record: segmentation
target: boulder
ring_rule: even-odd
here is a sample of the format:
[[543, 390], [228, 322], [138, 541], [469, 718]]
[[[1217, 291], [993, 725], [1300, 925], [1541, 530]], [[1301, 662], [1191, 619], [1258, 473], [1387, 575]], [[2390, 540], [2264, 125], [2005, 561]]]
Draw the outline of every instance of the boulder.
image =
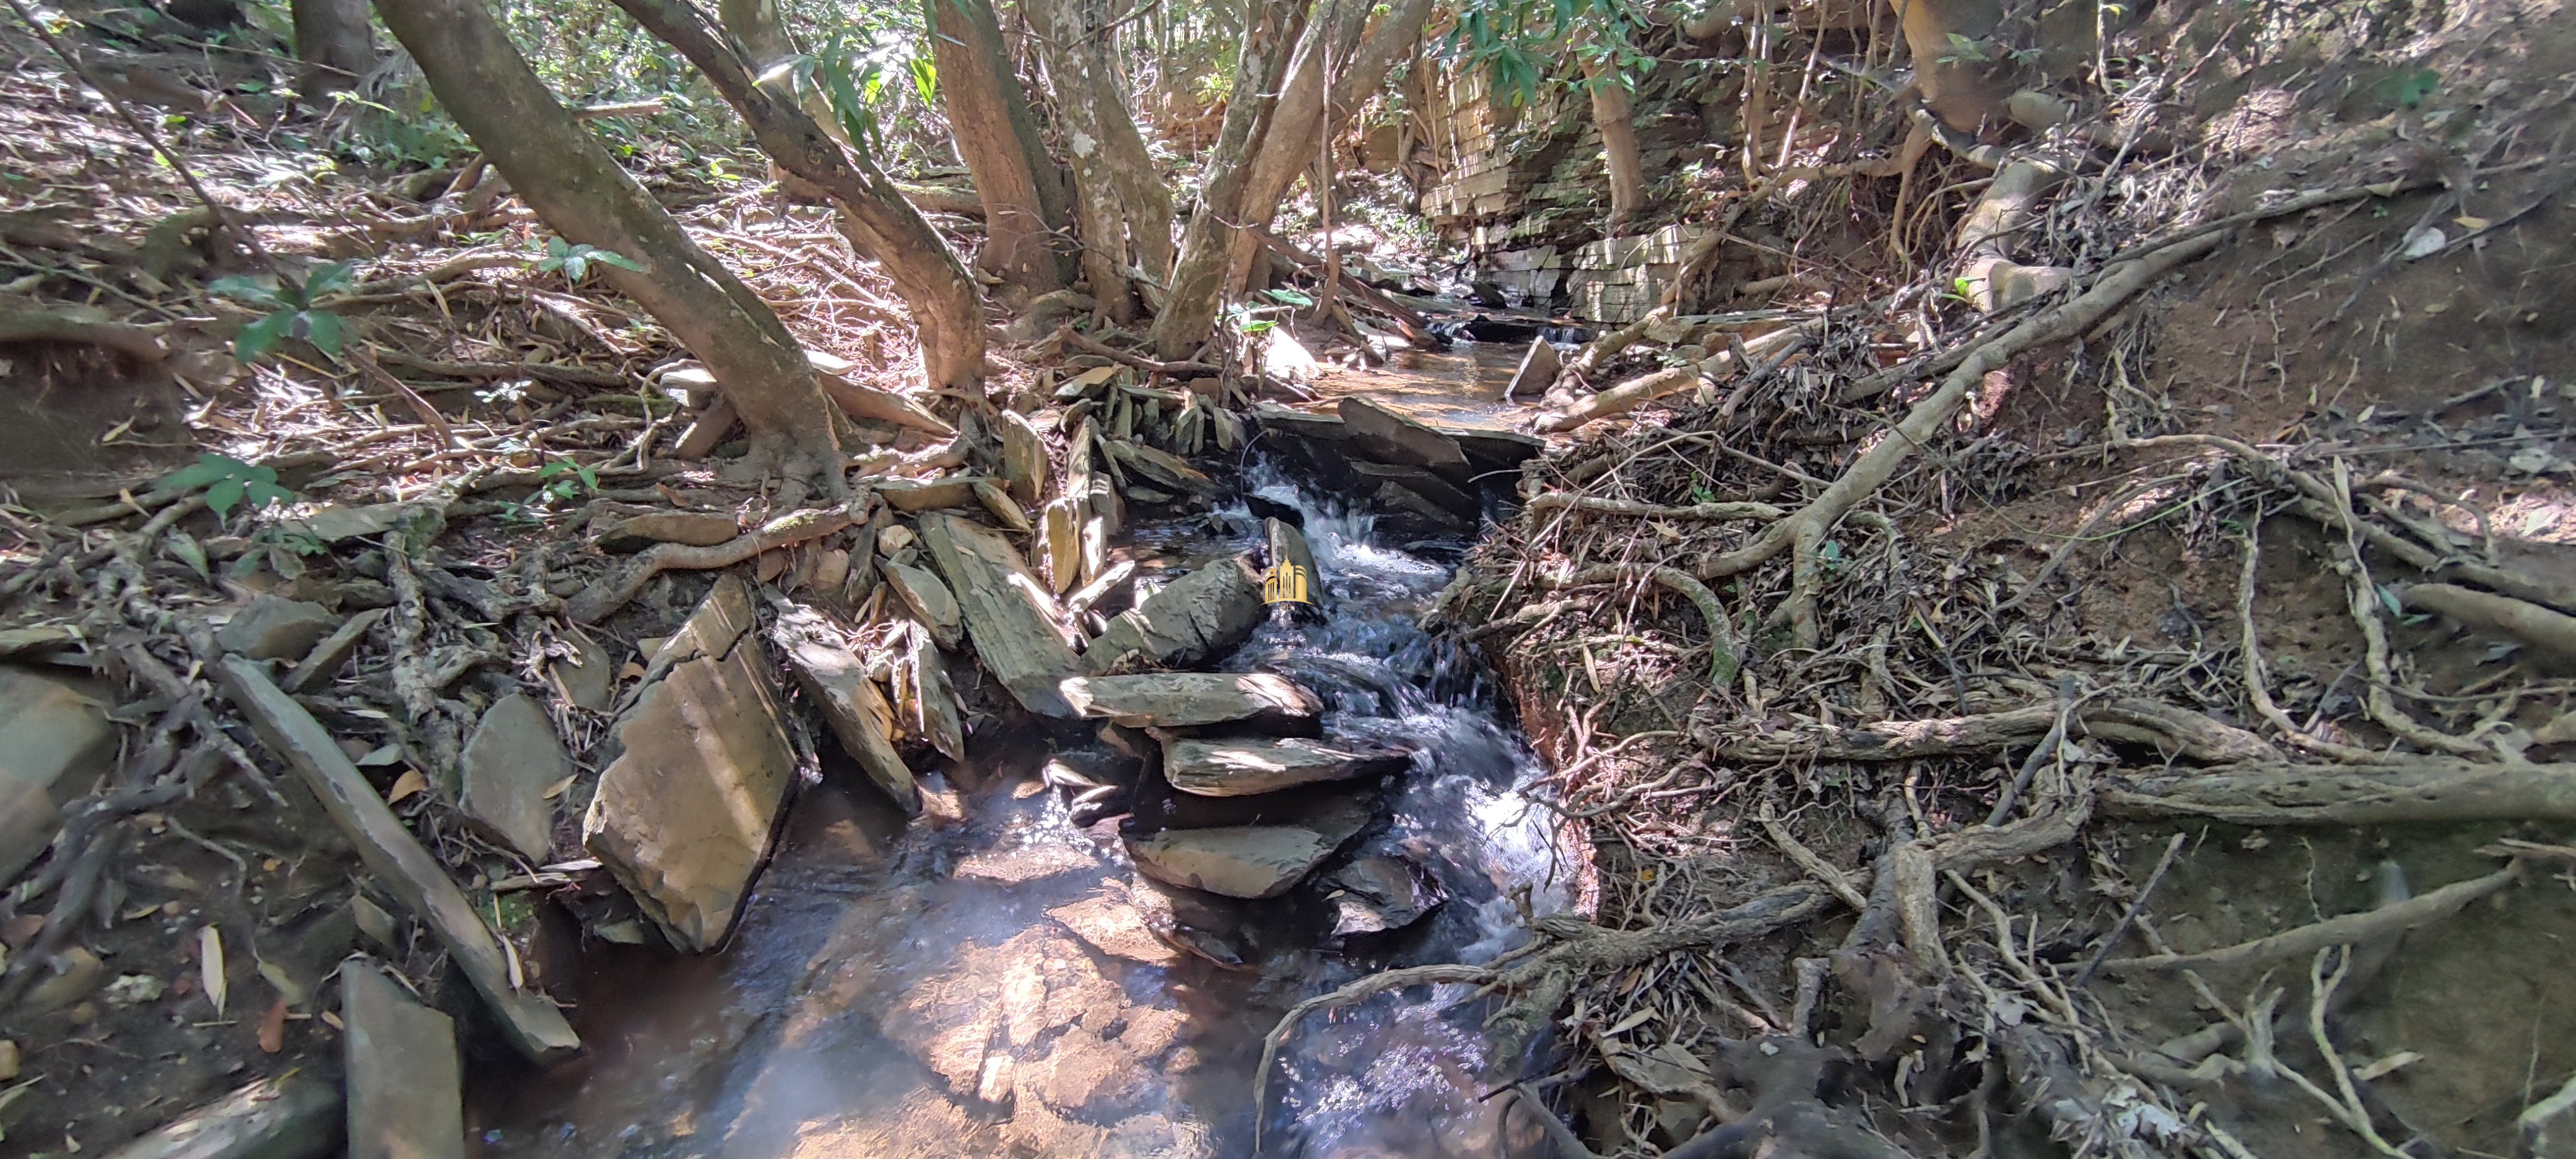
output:
[[1242, 722], [1258, 732], [1293, 735], [1319, 735], [1322, 700], [1284, 677], [1266, 673], [1159, 673], [1123, 676], [1077, 677], [1061, 681], [1060, 694], [1073, 713], [1133, 727], [1187, 727]]
[[1116, 616], [1090, 645], [1084, 656], [1092, 671], [1101, 672], [1140, 661], [1150, 667], [1190, 667], [1218, 658], [1244, 641], [1263, 620], [1262, 585], [1259, 575], [1241, 557], [1230, 557], [1204, 566], [1163, 587], [1136, 607]]
[[533, 698], [513, 693], [487, 708], [459, 758], [461, 812], [535, 864], [551, 862], [555, 803], [547, 791], [570, 775], [571, 765], [547, 715]]
[[1174, 829], [1127, 839], [1127, 848], [1139, 871], [1163, 881], [1226, 896], [1251, 899], [1274, 897], [1286, 892], [1337, 848], [1324, 834], [1299, 826], [1245, 826], [1204, 829]]
[[1440, 891], [1405, 861], [1390, 856], [1361, 856], [1320, 882], [1332, 892], [1327, 896], [1335, 910], [1334, 935], [1344, 937], [1399, 929], [1421, 919], [1445, 899]]
[[668, 510], [644, 512], [617, 519], [602, 526], [593, 543], [603, 551], [627, 553], [642, 551], [658, 543], [676, 543], [691, 546], [710, 546], [727, 542], [740, 534], [740, 527], [733, 515], [699, 511]]
[[315, 644], [339, 625], [341, 619], [319, 604], [264, 594], [255, 597], [216, 632], [216, 643], [223, 651], [242, 655], [255, 660], [295, 660], [307, 654]]
[[934, 515], [921, 519], [922, 540], [961, 608], [966, 631], [986, 669], [1025, 709], [1042, 715], [1064, 717], [1076, 715], [1059, 686], [1081, 671], [1081, 662], [1056, 626], [1051, 598], [1013, 546], [997, 532], [950, 516]]
[[1186, 793], [1215, 797], [1256, 795], [1313, 783], [1342, 780], [1397, 771], [1410, 763], [1410, 752], [1367, 742], [1332, 742], [1299, 738], [1219, 738], [1162, 738], [1163, 772], [1172, 787]]
[[886, 561], [880, 564], [882, 577], [899, 599], [927, 629], [940, 647], [954, 650], [964, 641], [961, 609], [947, 586], [936, 576], [918, 567]]
[[84, 791], [108, 770], [116, 749], [116, 733], [104, 715], [100, 701], [73, 683], [10, 665], [0, 665], [0, 882], [12, 881], [48, 847], [61, 823], [59, 807]]
[[678, 636], [664, 646], [657, 663], [682, 646], [734, 636], [731, 644], [670, 665], [666, 676], [644, 689], [613, 731], [618, 755], [603, 773], [584, 825], [584, 843], [678, 948], [698, 953], [721, 945], [763, 859], [797, 766], [769, 681], [770, 667], [758, 640], [732, 618], [748, 604], [738, 579], [727, 574]]
[[893, 744], [894, 712], [857, 658], [844, 649], [806, 641], [790, 651], [790, 663], [800, 685], [822, 713], [843, 748], [864, 773], [908, 815], [918, 815], [922, 806], [918, 784]]
[[463, 1159], [465, 1148], [460, 1062], [452, 1019], [416, 1001], [372, 962], [354, 958], [340, 968], [347, 1102], [347, 1154], [350, 1159]]

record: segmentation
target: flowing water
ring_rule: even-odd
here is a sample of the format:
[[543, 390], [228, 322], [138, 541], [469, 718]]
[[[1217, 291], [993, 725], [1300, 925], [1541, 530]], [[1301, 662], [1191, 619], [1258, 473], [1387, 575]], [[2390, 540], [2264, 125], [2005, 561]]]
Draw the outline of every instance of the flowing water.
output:
[[[1583, 868], [1561, 856], [1555, 815], [1519, 794], [1537, 771], [1478, 662], [1416, 628], [1462, 543], [1394, 548], [1376, 539], [1370, 517], [1334, 509], [1255, 464], [1246, 489], [1301, 510], [1330, 601], [1311, 623], [1277, 619], [1216, 668], [1289, 673], [1330, 702], [1327, 734], [1397, 743], [1417, 754], [1380, 794], [1376, 820], [1317, 876], [1352, 858], [1383, 854], [1419, 868], [1446, 900], [1409, 928], [1336, 938], [1341, 901], [1312, 879], [1288, 896], [1207, 915], [1182, 913], [1234, 967], [1175, 952], [1137, 926], [1131, 905], [1169, 894], [1137, 879], [1109, 821], [1077, 829], [1062, 793], [1036, 779], [1049, 751], [1095, 744], [1088, 730], [977, 736], [969, 765], [910, 826], [837, 766], [801, 797], [728, 950], [696, 960], [614, 947], [587, 955], [578, 1022], [592, 1057], [541, 1078], [487, 1075], [474, 1096], [484, 1154], [595, 1156], [1122, 1156], [1204, 1159], [1253, 1153], [1252, 1083], [1264, 1036], [1287, 1006], [1384, 966], [1488, 960], [1521, 942], [1527, 915], [1562, 909], [1578, 894]], [[1478, 1097], [1529, 1061], [1489, 1058], [1481, 1005], [1454, 987], [1397, 993], [1309, 1021], [1270, 1076], [1264, 1155], [1485, 1157], [1501, 1153], [1499, 1104]], [[1258, 522], [1241, 507], [1137, 532], [1136, 551], [1197, 560], [1257, 549]]]

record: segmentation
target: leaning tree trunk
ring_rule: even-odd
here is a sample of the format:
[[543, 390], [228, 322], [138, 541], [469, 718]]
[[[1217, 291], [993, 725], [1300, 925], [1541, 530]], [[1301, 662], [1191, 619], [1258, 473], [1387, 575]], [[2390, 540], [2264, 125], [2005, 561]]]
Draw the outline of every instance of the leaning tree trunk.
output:
[[293, 0], [291, 8], [296, 54], [307, 66], [298, 80], [299, 92], [308, 99], [353, 88], [376, 63], [377, 55], [368, 16], [368, 0]]
[[1305, 2], [1265, 3], [1252, 2], [1228, 104], [1210, 160], [1207, 179], [1192, 214], [1173, 273], [1164, 310], [1157, 316], [1152, 333], [1153, 344], [1164, 359], [1188, 358], [1210, 338], [1227, 278], [1232, 240], [1237, 233], [1250, 174], [1249, 158], [1265, 139], [1289, 52], [1299, 39], [1311, 9]]
[[1064, 279], [1052, 241], [1053, 230], [1064, 224], [1060, 210], [1052, 215], [1040, 191], [1040, 175], [1054, 168], [1037, 137], [1025, 95], [1003, 49], [997, 18], [989, 0], [924, 0], [938, 75], [937, 91], [950, 121], [953, 137], [985, 208], [986, 240], [977, 260], [978, 266], [1022, 298], [1063, 287]]
[[[1243, 221], [1268, 229], [1298, 175], [1315, 165], [1317, 137], [1337, 133], [1344, 122], [1379, 89], [1398, 61], [1412, 50], [1434, 6], [1434, 0], [1395, 0], [1374, 30], [1360, 40], [1371, 5], [1344, 0], [1330, 16], [1314, 20], [1283, 84], [1272, 127], [1254, 161], [1243, 204]], [[1228, 294], [1243, 293], [1263, 249], [1250, 231], [1238, 231], [1231, 247]], [[1327, 78], [1324, 55], [1311, 49], [1327, 42], [1333, 49], [1330, 62], [1338, 77]]]
[[642, 266], [638, 271], [599, 267], [610, 284], [642, 305], [705, 363], [753, 436], [758, 453], [778, 456], [795, 473], [811, 472], [831, 490], [839, 489], [841, 461], [831, 410], [805, 354], [768, 306], [726, 268], [698, 246], [551, 94], [480, 0], [383, 0], [378, 13], [419, 66], [440, 102], [525, 202], [566, 240], [615, 252]]
[[618, 6], [692, 62], [746, 121], [760, 147], [783, 169], [821, 188], [837, 207], [839, 224], [856, 249], [879, 262], [913, 314], [918, 328], [929, 383], [980, 400], [985, 356], [991, 339], [977, 288], [944, 241], [865, 152], [843, 150], [800, 108], [765, 91], [722, 33], [688, 0], [616, 0]]
[[1034, 22], [1056, 85], [1057, 111], [1065, 126], [1076, 182], [1076, 214], [1080, 224], [1083, 270], [1102, 312], [1122, 324], [1137, 316], [1128, 271], [1131, 265], [1158, 283], [1169, 277], [1174, 257], [1172, 200], [1131, 114], [1085, 0], [1026, 0], [1024, 7]]
[[1586, 60], [1585, 65], [1593, 115], [1601, 138], [1610, 186], [1608, 229], [1613, 234], [1632, 219], [1642, 206], [1645, 185], [1638, 139], [1635, 131], [1633, 103], [1612, 62]]

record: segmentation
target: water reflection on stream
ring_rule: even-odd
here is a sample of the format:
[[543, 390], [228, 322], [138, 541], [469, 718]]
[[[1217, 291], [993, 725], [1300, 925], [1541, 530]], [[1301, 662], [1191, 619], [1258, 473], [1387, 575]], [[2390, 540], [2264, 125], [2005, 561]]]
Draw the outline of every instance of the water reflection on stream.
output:
[[[1280, 479], [1255, 475], [1260, 494], [1299, 506], [1334, 603], [1320, 624], [1266, 627], [1220, 668], [1286, 671], [1332, 702], [1328, 733], [1406, 744], [1419, 754], [1346, 856], [1389, 854], [1429, 870], [1449, 900], [1411, 928], [1352, 943], [1348, 957], [1314, 948], [1333, 930], [1334, 907], [1313, 879], [1283, 899], [1247, 904], [1245, 970], [1177, 953], [1135, 924], [1125, 902], [1138, 887], [1111, 824], [1072, 829], [1061, 796], [1034, 780], [1050, 738], [978, 736], [973, 753], [977, 784], [907, 828], [843, 767], [802, 797], [728, 952], [701, 960], [613, 948], [590, 959], [577, 1021], [593, 1056], [541, 1079], [484, 1083], [474, 1097], [484, 1154], [587, 1156], [1086, 1156], [1202, 1159], [1251, 1153], [1253, 1073], [1264, 1035], [1286, 1006], [1382, 966], [1488, 959], [1520, 942], [1523, 904], [1543, 914], [1566, 906], [1579, 872], [1558, 855], [1553, 815], [1513, 792], [1535, 769], [1516, 733], [1500, 722], [1483, 669], [1413, 627], [1449, 574], [1446, 566], [1373, 542], [1369, 518], [1321, 510]], [[1480, 1020], [1463, 993], [1414, 990], [1316, 1020], [1281, 1054], [1264, 1153], [1293, 1156], [1502, 1155]], [[1223, 534], [1198, 522], [1139, 530], [1140, 548], [1198, 558], [1253, 549], [1256, 524], [1236, 508]], [[1086, 730], [1064, 729], [1054, 743], [1086, 744]]]

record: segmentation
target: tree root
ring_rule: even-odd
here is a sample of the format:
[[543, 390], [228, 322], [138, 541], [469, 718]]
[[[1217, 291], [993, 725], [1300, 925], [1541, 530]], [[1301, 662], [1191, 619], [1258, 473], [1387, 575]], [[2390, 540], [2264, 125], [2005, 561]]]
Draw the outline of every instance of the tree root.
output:
[[731, 566], [766, 552], [837, 532], [857, 522], [865, 503], [852, 503], [838, 507], [797, 511], [777, 518], [757, 530], [720, 544], [702, 547], [670, 543], [659, 544], [636, 556], [628, 566], [599, 579], [564, 604], [565, 614], [579, 624], [595, 624], [636, 597], [653, 577], [666, 570], [706, 570]]
[[[1993, 751], [2039, 739], [2053, 727], [2059, 711], [2055, 705], [2035, 705], [2007, 711], [1950, 718], [1881, 722], [1854, 728], [1834, 727], [1734, 736], [1710, 742], [1711, 750], [1730, 759], [1745, 761], [1817, 760], [1882, 761]], [[2196, 712], [2138, 697], [2085, 703], [2071, 712], [2073, 723], [2082, 734], [2116, 742], [2147, 744], [2201, 763], [2216, 764], [2280, 760], [2281, 753], [2258, 736]]]
[[2337, 945], [2355, 944], [2409, 930], [2446, 916], [2521, 879], [2519, 861], [2487, 876], [2449, 885], [2399, 903], [2336, 917], [2237, 945], [2192, 954], [2166, 954], [2104, 961], [2101, 969], [2114, 973], [2263, 966]]
[[1557, 510], [1571, 510], [1611, 515], [1696, 521], [1771, 520], [1783, 517], [1787, 512], [1775, 505], [1757, 502], [1713, 502], [1679, 506], [1667, 506], [1550, 491], [1531, 498], [1523, 509], [1534, 514]]
[[1933, 394], [1923, 400], [1808, 506], [1771, 525], [1746, 545], [1699, 564], [1693, 571], [1703, 581], [1736, 575], [1762, 564], [1793, 544], [1799, 535], [1823, 532], [1890, 479], [1917, 447], [1933, 441], [1983, 376], [2028, 349], [2082, 333], [2173, 268], [2217, 249], [2221, 238], [2214, 234], [2183, 241], [2105, 270], [2092, 288], [2070, 301], [2034, 316], [1972, 351]]
[[2435, 583], [2398, 586], [2396, 595], [2405, 605], [2437, 613], [2471, 626], [2501, 632], [2547, 652], [2562, 662], [2576, 662], [2576, 618], [2515, 598], [2476, 591], [2455, 585]]
[[1649, 579], [1689, 600], [1699, 610], [1710, 633], [1711, 683], [1720, 689], [1732, 683], [1741, 665], [1742, 652], [1731, 621], [1715, 594], [1688, 573], [1670, 567], [1656, 566], [1643, 568], [1619, 565], [1597, 565], [1567, 574], [1541, 574], [1535, 582], [1542, 588], [1563, 589], [1600, 584], [1630, 584]]

